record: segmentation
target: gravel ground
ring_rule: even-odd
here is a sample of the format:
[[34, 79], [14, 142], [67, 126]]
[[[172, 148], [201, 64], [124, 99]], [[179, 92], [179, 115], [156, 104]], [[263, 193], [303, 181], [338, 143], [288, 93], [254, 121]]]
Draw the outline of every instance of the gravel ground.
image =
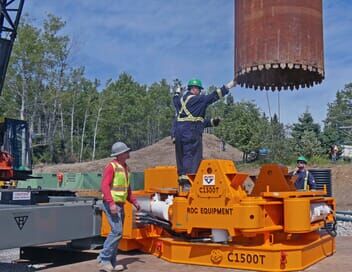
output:
[[18, 259], [19, 257], [19, 248], [15, 248], [17, 249], [1, 250], [0, 251], [0, 257], [1, 263], [10, 263], [14, 260]]
[[352, 222], [342, 222], [338, 221], [337, 226], [337, 236], [352, 236]]
[[[349, 221], [337, 221], [337, 236], [352, 236], [352, 221], [348, 222]], [[346, 218], [347, 219], [351, 220], [352, 218], [352, 216], [350, 215], [337, 214], [337, 216], [341, 216]], [[345, 212], [352, 212], [351, 210], [345, 210]]]
[[18, 261], [20, 257], [20, 249], [18, 248], [13, 248], [15, 249], [0, 250], [0, 272], [31, 272], [38, 271], [38, 268], [42, 268], [44, 266], [40, 264], [38, 265], [31, 265], [27, 263], [22, 263]]
[[26, 264], [16, 263], [12, 262], [19, 259], [19, 250], [17, 247], [16, 249], [2, 250], [0, 250], [0, 271], [3, 272], [30, 272], [35, 271], [34, 269]]

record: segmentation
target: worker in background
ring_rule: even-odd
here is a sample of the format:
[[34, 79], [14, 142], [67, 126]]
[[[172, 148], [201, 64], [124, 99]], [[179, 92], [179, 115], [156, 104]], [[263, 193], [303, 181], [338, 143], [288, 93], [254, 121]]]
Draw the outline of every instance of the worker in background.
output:
[[202, 134], [205, 127], [218, 126], [220, 122], [220, 118], [205, 119], [205, 115], [207, 107], [229, 93], [229, 90], [235, 86], [235, 81], [231, 81], [227, 84], [207, 95], [200, 95], [203, 88], [201, 80], [197, 79], [192, 79], [188, 81], [187, 90], [182, 96], [180, 95], [181, 87], [177, 88], [173, 100], [174, 105], [178, 112], [175, 134], [175, 145], [177, 168], [179, 178], [178, 179], [179, 185], [183, 191], [189, 191], [191, 185], [187, 175], [196, 173], [203, 156], [202, 145]]
[[330, 151], [331, 155], [331, 159], [334, 164], [337, 160], [338, 158], [338, 151], [339, 151], [337, 146], [336, 144], [332, 146]]
[[63, 183], [64, 174], [63, 173], [59, 171], [60, 172], [57, 172], [56, 176], [57, 178], [58, 186], [61, 187]]
[[100, 271], [110, 272], [115, 271], [121, 271], [125, 268], [120, 264], [117, 265], [116, 259], [118, 244], [123, 235], [124, 205], [126, 200], [133, 204], [138, 211], [140, 207], [136, 199], [131, 193], [130, 180], [130, 175], [126, 160], [129, 159], [129, 152], [130, 150], [124, 142], [117, 142], [113, 144], [111, 152], [111, 157], [115, 157], [104, 169], [101, 185], [101, 189], [103, 196], [103, 210], [106, 215], [111, 228], [111, 231], [105, 240], [104, 245], [97, 259]]
[[293, 174], [297, 176], [297, 179], [295, 183], [295, 186], [297, 190], [301, 190], [316, 189], [316, 183], [314, 178], [312, 174], [306, 168], [307, 162], [308, 162], [306, 158], [304, 156], [300, 156], [297, 160], [297, 167]]

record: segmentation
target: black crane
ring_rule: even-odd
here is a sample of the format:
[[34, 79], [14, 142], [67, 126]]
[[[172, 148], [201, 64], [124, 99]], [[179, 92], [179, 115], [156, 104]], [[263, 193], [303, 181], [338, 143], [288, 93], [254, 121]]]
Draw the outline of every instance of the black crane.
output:
[[12, 49], [17, 33], [17, 29], [21, 15], [24, 3], [24, 0], [0, 0], [0, 53], [0, 96], [2, 91], [3, 85], [5, 80], [6, 72]]

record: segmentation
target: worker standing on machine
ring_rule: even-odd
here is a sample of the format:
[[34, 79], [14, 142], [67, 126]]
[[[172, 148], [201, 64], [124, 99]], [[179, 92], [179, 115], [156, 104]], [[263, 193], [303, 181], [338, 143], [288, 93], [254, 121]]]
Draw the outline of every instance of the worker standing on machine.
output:
[[316, 189], [316, 185], [315, 180], [312, 174], [306, 168], [307, 163], [308, 163], [307, 159], [303, 156], [299, 156], [297, 159], [297, 167], [295, 171], [294, 170], [293, 175], [297, 176], [297, 179], [295, 183], [295, 186], [297, 190], [301, 190]]
[[[187, 91], [186, 87], [182, 87], [181, 85], [176, 85], [174, 92], [173, 100], [173, 104], [175, 109], [175, 115], [172, 121], [171, 135], [174, 145], [175, 143], [176, 126], [178, 117], [181, 107], [181, 97], [182, 99], [184, 93]], [[208, 127], [217, 126], [220, 122], [221, 121], [219, 117], [215, 117], [217, 118], [209, 119], [204, 119], [204, 128]]]
[[177, 118], [175, 134], [175, 145], [177, 168], [179, 178], [178, 179], [179, 185], [183, 191], [189, 191], [191, 184], [186, 174], [192, 174], [196, 173], [203, 156], [202, 147], [202, 134], [205, 127], [220, 125], [220, 118], [204, 119], [207, 107], [222, 97], [228, 94], [229, 90], [235, 86], [235, 81], [231, 81], [222, 87], [207, 95], [200, 95], [203, 88], [201, 80], [197, 79], [192, 79], [188, 81], [187, 91], [180, 98], [181, 87], [177, 88], [173, 101], [175, 108], [179, 110]]
[[124, 210], [124, 205], [126, 200], [133, 204], [138, 211], [140, 207], [136, 199], [132, 194], [130, 184], [130, 176], [128, 167], [126, 161], [129, 157], [130, 148], [123, 142], [117, 142], [112, 145], [111, 157], [115, 157], [104, 169], [101, 185], [101, 189], [103, 196], [103, 210], [106, 215], [111, 228], [111, 231], [105, 240], [104, 245], [97, 259], [100, 271], [110, 272], [115, 271], [122, 271], [124, 268], [122, 264], [116, 265], [116, 258], [119, 242], [122, 237], [123, 232]]

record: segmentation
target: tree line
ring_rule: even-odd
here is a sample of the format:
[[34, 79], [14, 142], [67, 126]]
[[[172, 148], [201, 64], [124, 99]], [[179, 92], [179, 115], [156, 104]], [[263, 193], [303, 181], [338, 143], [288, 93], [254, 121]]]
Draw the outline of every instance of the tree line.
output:
[[[148, 86], [135, 81], [131, 75], [124, 73], [102, 85], [98, 79], [91, 80], [86, 77], [84, 67], [74, 67], [70, 64], [71, 42], [69, 36], [60, 34], [65, 25], [61, 18], [49, 14], [42, 26], [38, 27], [33, 25], [28, 17], [24, 17], [18, 31], [6, 77], [3, 94], [0, 98], [0, 115], [28, 121], [32, 132], [34, 163], [43, 162], [52, 163], [94, 160], [108, 156], [111, 146], [117, 139], [125, 142], [135, 150], [154, 143], [159, 140], [170, 135], [171, 126], [175, 113], [172, 103], [173, 89], [176, 82], [169, 83], [163, 79]], [[244, 152], [244, 160], [249, 153], [265, 147], [269, 152], [268, 157], [270, 161], [287, 162], [297, 155], [316, 156], [325, 156], [330, 145], [352, 142], [351, 136], [343, 129], [352, 125], [352, 82], [342, 90], [337, 92], [335, 100], [327, 105], [328, 109], [323, 129], [315, 122], [308, 111], [304, 112], [292, 126], [280, 123], [276, 115], [269, 119], [254, 103], [245, 101], [237, 102], [230, 96], [212, 105], [208, 111], [208, 116], [220, 116], [223, 120], [220, 126], [207, 130], [223, 140]], [[213, 91], [215, 87], [210, 87], [208, 92]]]

